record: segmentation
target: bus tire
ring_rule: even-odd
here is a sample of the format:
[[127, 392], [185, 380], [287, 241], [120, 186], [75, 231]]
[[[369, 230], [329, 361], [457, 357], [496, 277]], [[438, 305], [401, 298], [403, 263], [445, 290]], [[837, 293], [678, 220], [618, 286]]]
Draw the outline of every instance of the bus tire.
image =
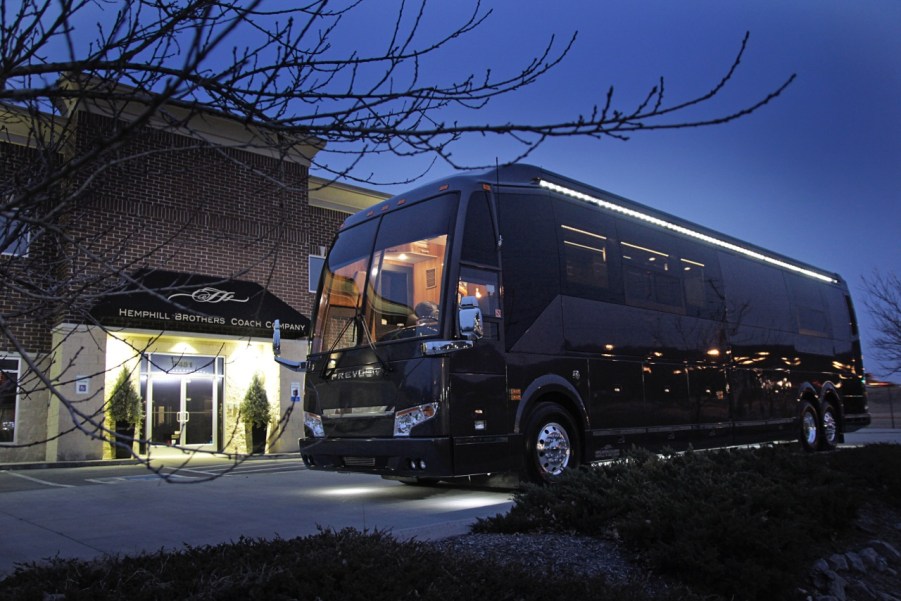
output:
[[836, 409], [832, 402], [828, 400], [824, 400], [821, 405], [819, 416], [819, 425], [820, 450], [825, 451], [832, 451], [837, 447], [839, 436], [838, 422]]
[[813, 452], [819, 450], [820, 444], [821, 432], [819, 416], [817, 411], [813, 404], [805, 400], [800, 403], [799, 417], [800, 415], [800, 442], [803, 449], [808, 452]]
[[565, 471], [577, 468], [579, 463], [579, 439], [573, 420], [563, 408], [553, 403], [547, 402], [538, 405], [530, 416], [525, 440], [526, 462], [526, 475], [528, 480], [542, 484], [549, 484], [559, 480]]

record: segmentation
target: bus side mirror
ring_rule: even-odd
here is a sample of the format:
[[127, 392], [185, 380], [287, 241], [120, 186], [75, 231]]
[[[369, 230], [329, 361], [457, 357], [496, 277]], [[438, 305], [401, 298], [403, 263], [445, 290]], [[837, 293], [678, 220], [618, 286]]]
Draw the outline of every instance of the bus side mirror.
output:
[[274, 357], [274, 361], [294, 371], [306, 371], [307, 367], [307, 362], [305, 361], [300, 362], [286, 359], [280, 357], [280, 344], [281, 340], [280, 327], [280, 320], [274, 320], [273, 325], [273, 339], [272, 344]]
[[465, 296], [460, 300], [458, 320], [460, 335], [469, 340], [477, 340], [483, 337], [482, 317], [477, 298], [473, 296]]
[[280, 331], [280, 320], [276, 319], [273, 324], [273, 339], [272, 341], [273, 353], [276, 357], [280, 355], [280, 342], [281, 338]]

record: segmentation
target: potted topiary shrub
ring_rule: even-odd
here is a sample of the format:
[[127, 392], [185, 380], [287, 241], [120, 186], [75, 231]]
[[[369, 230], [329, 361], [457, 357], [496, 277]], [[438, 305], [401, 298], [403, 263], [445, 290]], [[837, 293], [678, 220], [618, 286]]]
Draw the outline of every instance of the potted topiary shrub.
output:
[[272, 413], [262, 379], [259, 374], [254, 374], [250, 386], [239, 409], [241, 417], [249, 431], [247, 439], [249, 443], [249, 453], [264, 453], [268, 426], [272, 420]]
[[108, 402], [108, 413], [110, 421], [114, 424], [115, 434], [111, 441], [112, 447], [112, 456], [117, 459], [131, 457], [131, 450], [135, 437], [136, 432], [140, 432], [140, 426], [143, 420], [143, 402], [131, 379], [129, 370], [123, 367], [112, 389]]

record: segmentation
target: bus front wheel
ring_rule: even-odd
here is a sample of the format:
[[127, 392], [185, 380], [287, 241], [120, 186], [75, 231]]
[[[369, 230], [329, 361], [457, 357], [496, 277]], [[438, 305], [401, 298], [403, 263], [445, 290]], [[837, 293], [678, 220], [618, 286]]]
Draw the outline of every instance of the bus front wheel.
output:
[[526, 436], [526, 466], [528, 479], [540, 483], [552, 483], [559, 479], [566, 470], [575, 469], [579, 463], [579, 440], [573, 421], [565, 410], [553, 403], [541, 403], [535, 409], [530, 418]]

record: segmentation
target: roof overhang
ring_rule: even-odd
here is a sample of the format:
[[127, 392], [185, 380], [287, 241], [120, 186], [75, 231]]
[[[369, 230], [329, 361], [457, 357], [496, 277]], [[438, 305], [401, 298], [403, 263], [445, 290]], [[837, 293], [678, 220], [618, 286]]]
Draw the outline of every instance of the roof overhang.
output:
[[358, 186], [348, 184], [311, 175], [309, 179], [309, 204], [316, 207], [333, 210], [349, 214], [353, 214], [359, 211], [370, 207], [391, 197], [391, 195]]
[[52, 144], [56, 141], [63, 140], [66, 133], [67, 121], [45, 113], [35, 113], [14, 105], [0, 104], [0, 142], [35, 148]]
[[147, 111], [157, 105], [147, 121], [149, 127], [201, 140], [217, 147], [232, 148], [278, 160], [285, 160], [309, 166], [313, 158], [325, 145], [325, 141], [314, 137], [292, 136], [262, 124], [247, 121], [200, 104], [191, 104], [172, 100], [161, 103], [157, 95], [114, 82], [71, 75], [60, 80], [60, 87], [77, 91], [70, 100], [57, 103], [57, 107], [64, 116], [71, 116], [80, 110], [128, 122], [147, 117]]

